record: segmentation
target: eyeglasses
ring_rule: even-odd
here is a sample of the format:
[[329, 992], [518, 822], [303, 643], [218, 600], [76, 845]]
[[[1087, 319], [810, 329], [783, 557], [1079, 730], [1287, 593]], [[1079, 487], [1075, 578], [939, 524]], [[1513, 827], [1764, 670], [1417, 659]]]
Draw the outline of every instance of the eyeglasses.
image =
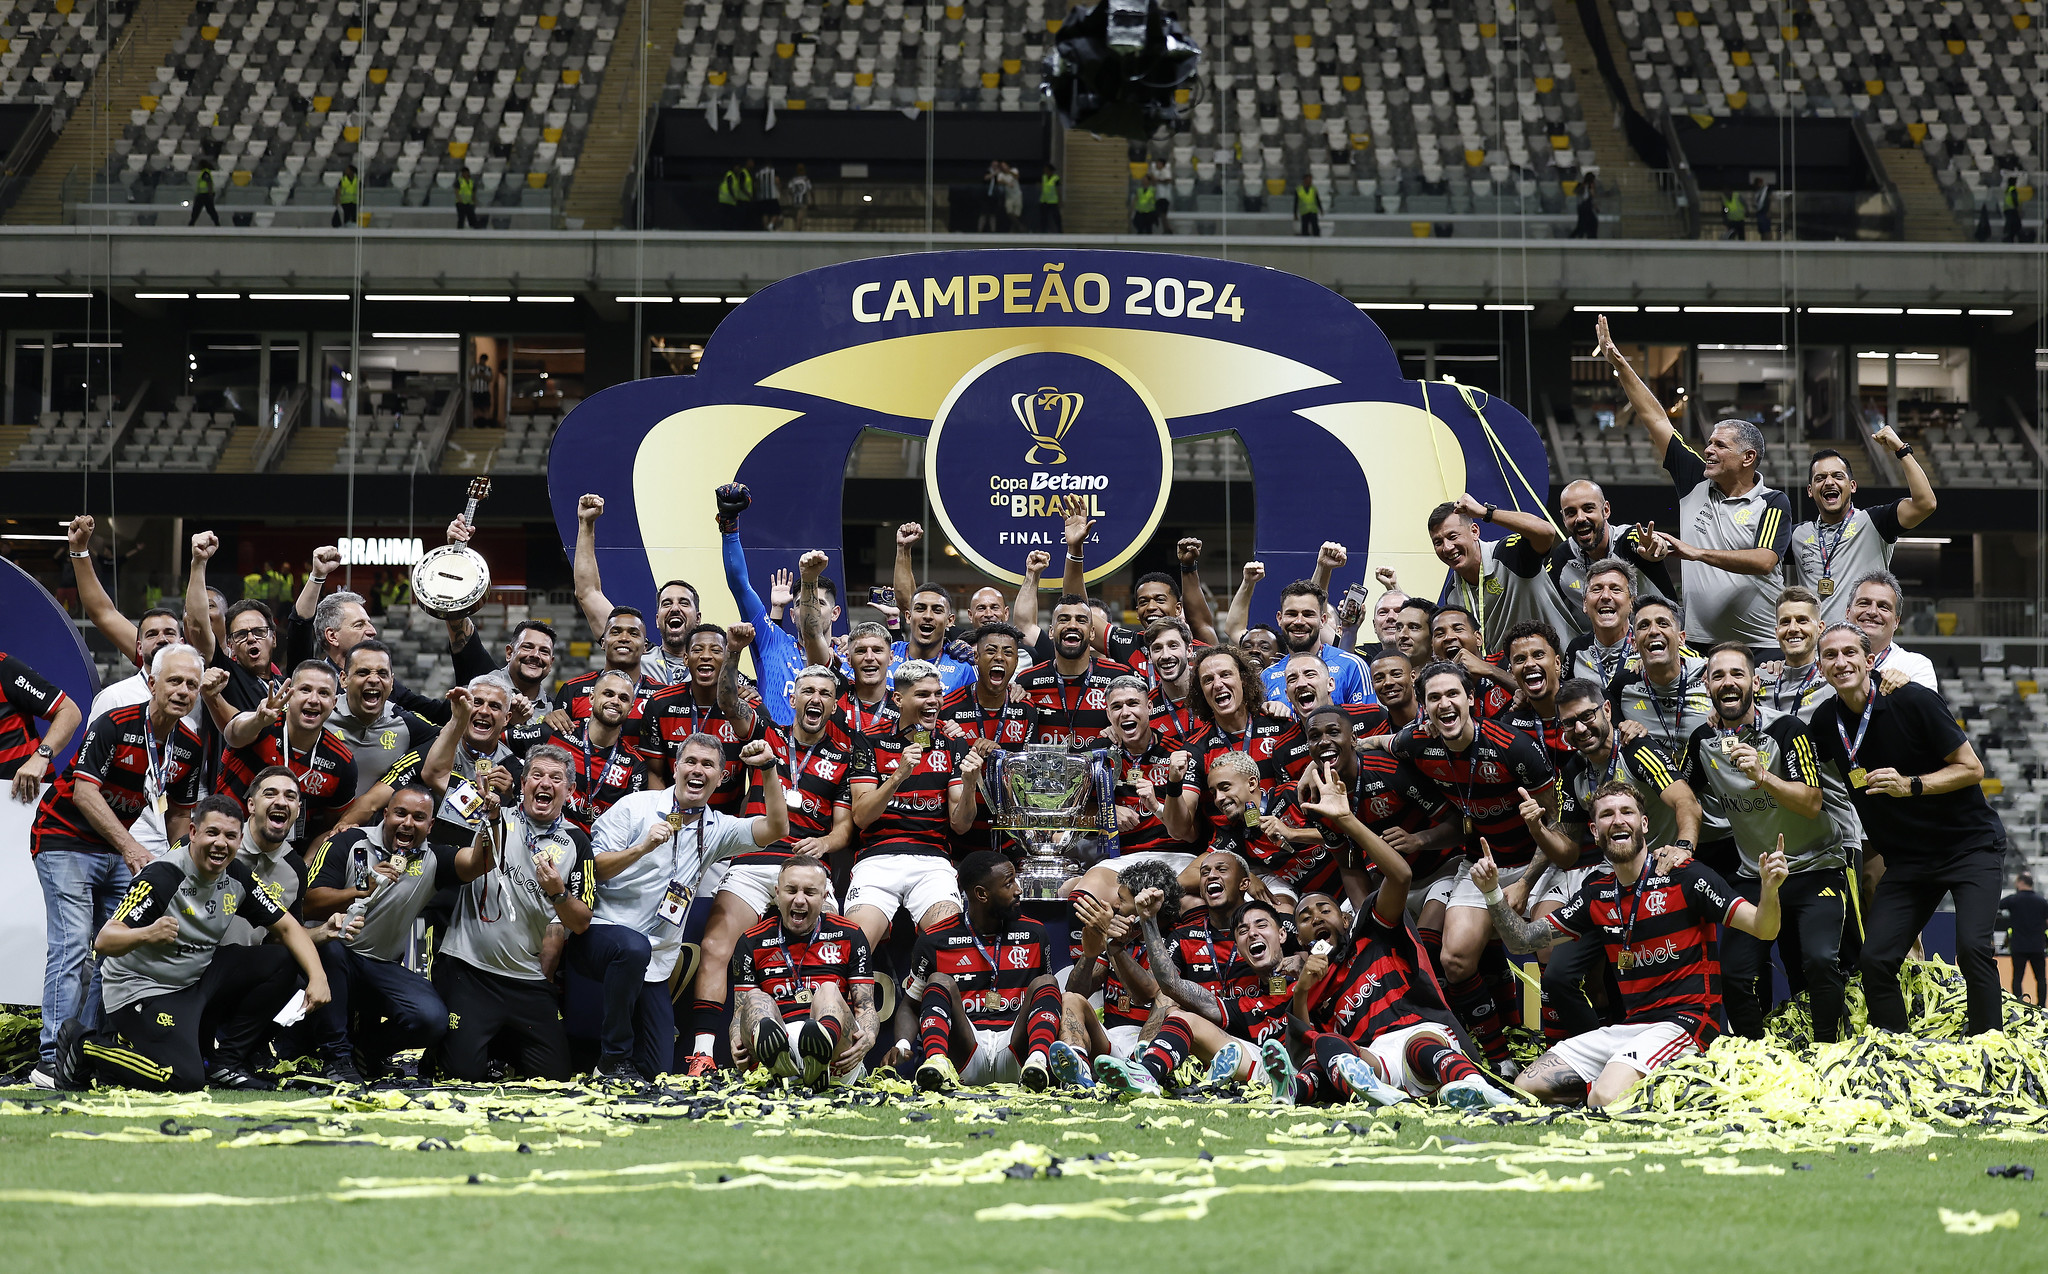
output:
[[1560, 729], [1567, 731], [1577, 728], [1592, 731], [1600, 712], [1600, 705], [1596, 705], [1581, 713], [1571, 716], [1560, 716]]
[[246, 629], [228, 634], [228, 641], [232, 643], [252, 641], [269, 636], [272, 631], [268, 626], [251, 629]]

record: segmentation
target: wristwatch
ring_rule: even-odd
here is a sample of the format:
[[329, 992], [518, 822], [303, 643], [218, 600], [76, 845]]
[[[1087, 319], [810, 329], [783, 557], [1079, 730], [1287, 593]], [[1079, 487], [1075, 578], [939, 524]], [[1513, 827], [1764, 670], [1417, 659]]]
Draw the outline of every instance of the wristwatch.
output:
[[1488, 523], [1492, 523], [1497, 509], [1495, 504], [1489, 503], [1484, 506], [1484, 510], [1482, 520]]
[[1911, 781], [1910, 787], [1911, 795], [1918, 798], [1924, 794], [1922, 776], [1914, 776]]
[[1693, 852], [1694, 848], [1693, 841], [1686, 839], [1677, 839], [1672, 842], [1673, 848], [1681, 848], [1689, 854]]
[[1894, 457], [1902, 459], [1909, 455], [1913, 454], [1914, 449], [1910, 443], [1906, 443], [1901, 445], [1894, 453]]
[[42, 743], [35, 749], [35, 755], [48, 760], [54, 760], [54, 753], [51, 747], [46, 743]]

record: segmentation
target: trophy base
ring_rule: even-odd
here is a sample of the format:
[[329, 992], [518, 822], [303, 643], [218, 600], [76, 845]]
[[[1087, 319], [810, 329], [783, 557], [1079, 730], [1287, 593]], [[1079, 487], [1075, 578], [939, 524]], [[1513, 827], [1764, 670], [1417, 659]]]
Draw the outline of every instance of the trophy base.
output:
[[1058, 854], [1027, 854], [1019, 864], [1017, 870], [1018, 882], [1025, 899], [1056, 899], [1061, 897], [1060, 886], [1081, 873], [1081, 869], [1069, 859]]

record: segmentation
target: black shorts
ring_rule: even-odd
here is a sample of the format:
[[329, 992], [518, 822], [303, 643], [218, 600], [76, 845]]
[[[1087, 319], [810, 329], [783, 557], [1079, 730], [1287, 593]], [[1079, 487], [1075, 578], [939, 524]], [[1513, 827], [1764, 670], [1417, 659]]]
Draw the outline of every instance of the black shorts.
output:
[[524, 1076], [566, 1081], [573, 1072], [567, 1035], [551, 986], [544, 982], [509, 977], [481, 969], [445, 952], [434, 961], [433, 983], [448, 1009], [448, 1031], [440, 1047], [441, 1069], [452, 1078], [474, 1082], [484, 1080], [494, 1041], [503, 1036], [511, 1048], [495, 1050], [501, 1055], [509, 1052]]

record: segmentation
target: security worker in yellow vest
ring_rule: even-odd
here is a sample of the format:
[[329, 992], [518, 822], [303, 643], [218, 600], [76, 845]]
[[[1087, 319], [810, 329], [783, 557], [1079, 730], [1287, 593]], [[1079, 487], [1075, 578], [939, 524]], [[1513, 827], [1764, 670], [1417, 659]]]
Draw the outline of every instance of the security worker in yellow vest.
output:
[[1155, 232], [1158, 219], [1158, 194], [1154, 181], [1148, 173], [1142, 180], [1135, 196], [1133, 224], [1135, 231], [1140, 234], [1149, 235]]
[[265, 601], [269, 600], [267, 583], [263, 571], [252, 571], [242, 577], [242, 599]]
[[1295, 192], [1295, 212], [1300, 224], [1299, 234], [1304, 237], [1320, 237], [1320, 214], [1322, 210], [1319, 191], [1314, 186], [1312, 176], [1304, 175]]
[[485, 224], [478, 216], [476, 210], [476, 186], [474, 174], [466, 166], [458, 170], [455, 181], [455, 207], [457, 228], [485, 228]]
[[1055, 165], [1048, 162], [1042, 171], [1039, 204], [1039, 233], [1063, 233], [1063, 222], [1061, 208], [1061, 177]]
[[2005, 180], [2001, 196], [2001, 206], [2003, 214], [2003, 242], [2008, 243], [2022, 242], [2023, 235], [2018, 176], [2009, 175]]
[[1731, 189], [1724, 194], [1723, 205], [1724, 222], [1726, 229], [1725, 240], [1742, 241], [1746, 236], [1747, 206], [1739, 190]]
[[749, 228], [754, 201], [753, 165], [750, 157], [729, 168], [721, 179], [718, 187], [717, 198], [728, 223], [727, 228], [736, 229]]
[[360, 181], [356, 167], [351, 164], [346, 167], [336, 187], [336, 210], [332, 223], [334, 227], [355, 227], [358, 222], [357, 210], [359, 201]]
[[214, 176], [210, 162], [202, 160], [198, 168], [195, 190], [188, 227], [195, 224], [202, 210], [210, 217], [215, 228], [220, 225], [214, 197]]

